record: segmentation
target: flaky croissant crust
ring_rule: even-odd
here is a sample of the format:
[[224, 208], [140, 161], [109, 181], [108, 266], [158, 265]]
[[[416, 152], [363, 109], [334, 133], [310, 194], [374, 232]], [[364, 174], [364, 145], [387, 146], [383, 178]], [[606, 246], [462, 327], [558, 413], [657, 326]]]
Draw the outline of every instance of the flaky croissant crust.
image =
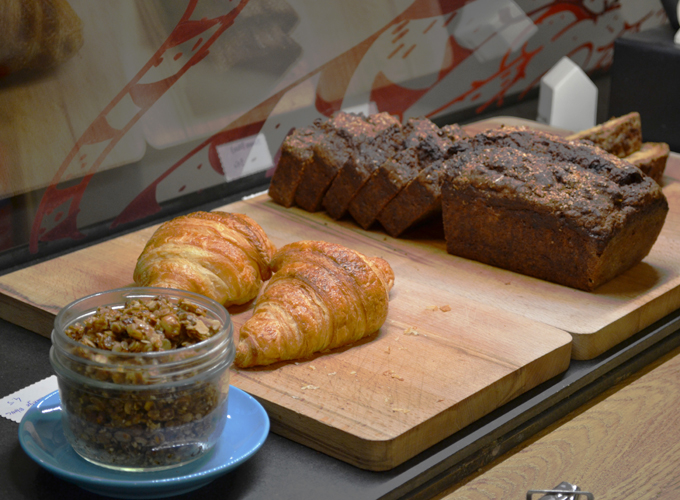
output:
[[390, 290], [394, 283], [394, 273], [386, 261], [380, 257], [370, 258], [340, 245], [321, 241], [300, 241], [282, 247], [271, 261], [273, 276], [256, 302], [253, 315], [242, 327], [236, 357], [236, 366], [243, 367], [271, 364], [278, 361], [304, 358], [316, 353], [352, 343], [378, 330], [387, 318]]
[[264, 281], [271, 276], [270, 263], [276, 248], [258, 224], [245, 214], [217, 212], [196, 212], [173, 219], [161, 225], [150, 238], [138, 259], [133, 278], [138, 285], [181, 289], [203, 294], [227, 306], [246, 303], [256, 297]]

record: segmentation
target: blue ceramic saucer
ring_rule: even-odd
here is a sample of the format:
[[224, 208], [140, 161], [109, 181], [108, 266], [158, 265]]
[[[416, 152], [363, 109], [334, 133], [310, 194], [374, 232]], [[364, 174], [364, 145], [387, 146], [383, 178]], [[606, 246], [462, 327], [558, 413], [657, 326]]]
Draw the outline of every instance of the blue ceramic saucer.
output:
[[195, 461], [183, 466], [162, 471], [145, 473], [126, 473], [97, 466], [85, 460], [75, 453], [64, 436], [61, 419], [60, 400], [58, 390], [41, 399], [26, 412], [19, 426], [19, 441], [25, 452], [41, 466], [61, 478], [91, 492], [116, 498], [141, 499], [162, 498], [186, 493], [204, 486], [223, 474], [235, 468], [254, 455], [263, 444], [268, 434], [270, 425], [268, 417], [262, 406], [253, 397], [231, 385], [229, 392], [227, 423], [220, 439], [211, 452]]

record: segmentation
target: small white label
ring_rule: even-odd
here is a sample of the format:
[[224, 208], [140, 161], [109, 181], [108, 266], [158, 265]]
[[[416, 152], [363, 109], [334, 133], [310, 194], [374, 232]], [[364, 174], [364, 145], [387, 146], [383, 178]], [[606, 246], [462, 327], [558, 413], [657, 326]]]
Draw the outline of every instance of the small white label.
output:
[[263, 194], [268, 193], [268, 190], [265, 190], [258, 192], [242, 197], [242, 201], [245, 201], [250, 199], [255, 198]]
[[248, 137], [219, 145], [216, 149], [227, 181], [231, 181], [260, 171], [270, 169], [273, 165], [273, 160], [264, 134], [256, 134], [258, 135]]
[[47, 378], [18, 391], [10, 395], [0, 399], [0, 415], [15, 422], [19, 423], [28, 409], [39, 400], [57, 390], [58, 390], [57, 377], [53, 375]]
[[371, 107], [369, 102], [365, 104], [359, 105], [343, 108], [343, 111], [347, 113], [363, 114], [365, 116], [369, 116], [371, 113]]

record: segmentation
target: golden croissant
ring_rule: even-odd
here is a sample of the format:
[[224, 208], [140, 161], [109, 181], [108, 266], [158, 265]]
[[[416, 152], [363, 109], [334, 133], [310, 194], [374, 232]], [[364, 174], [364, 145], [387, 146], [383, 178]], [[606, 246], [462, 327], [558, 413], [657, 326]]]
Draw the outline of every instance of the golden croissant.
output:
[[215, 211], [217, 212], [197, 212], [175, 218], [161, 225], [150, 238], [138, 259], [134, 272], [134, 281], [139, 285], [181, 289], [205, 295], [227, 306], [243, 304], [255, 298], [259, 292], [263, 282], [271, 277], [270, 262], [277, 249], [258, 224], [246, 215]]
[[384, 322], [388, 313], [389, 292], [394, 283], [394, 272], [383, 258], [370, 258], [340, 245], [319, 241], [299, 241], [282, 247], [275, 255], [271, 263], [273, 275], [255, 304], [253, 315], [241, 328], [235, 364], [242, 368], [307, 357], [312, 354], [352, 343], [378, 330]]

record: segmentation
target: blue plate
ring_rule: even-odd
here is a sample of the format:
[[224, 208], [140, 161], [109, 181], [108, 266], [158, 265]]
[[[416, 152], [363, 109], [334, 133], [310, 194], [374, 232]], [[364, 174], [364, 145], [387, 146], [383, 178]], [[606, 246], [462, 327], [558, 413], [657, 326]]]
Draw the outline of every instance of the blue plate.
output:
[[186, 493], [204, 486], [223, 474], [235, 468], [251, 457], [263, 444], [268, 434], [270, 425], [268, 416], [262, 406], [253, 397], [231, 385], [229, 392], [227, 421], [222, 436], [213, 449], [204, 456], [186, 465], [162, 471], [145, 473], [129, 473], [117, 471], [94, 465], [77, 455], [64, 436], [61, 419], [60, 400], [58, 390], [41, 399], [26, 412], [19, 426], [19, 441], [26, 453], [41, 466], [63, 479], [75, 484], [88, 491], [115, 498], [142, 499], [160, 498]]

